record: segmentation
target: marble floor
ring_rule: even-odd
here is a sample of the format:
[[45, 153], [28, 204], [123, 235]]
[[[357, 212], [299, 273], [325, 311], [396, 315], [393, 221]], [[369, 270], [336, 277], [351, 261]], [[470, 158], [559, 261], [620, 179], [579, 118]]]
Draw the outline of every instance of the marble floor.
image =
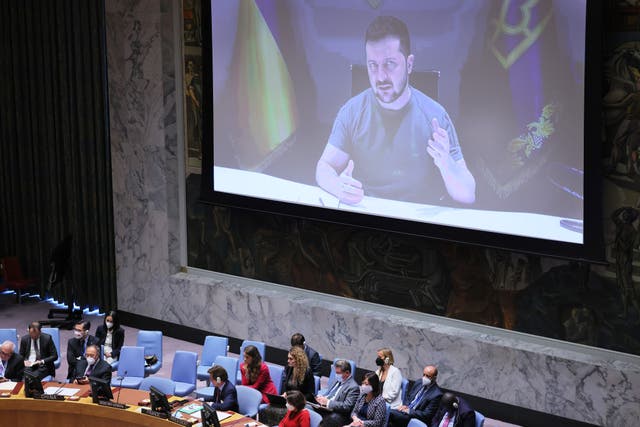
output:
[[[0, 328], [17, 328], [19, 336], [26, 334], [28, 325], [33, 320], [46, 320], [49, 309], [58, 307], [54, 302], [42, 300], [37, 297], [25, 297], [20, 305], [16, 304], [16, 299], [13, 293], [0, 293]], [[200, 354], [202, 345], [163, 336], [163, 367], [154, 375], [169, 378], [171, 374], [171, 368], [175, 351], [179, 350], [192, 351]], [[68, 366], [66, 360], [66, 343], [73, 333], [69, 330], [61, 329], [60, 336], [62, 359], [60, 368], [56, 372], [56, 380], [63, 380], [66, 376]], [[94, 332], [97, 326], [103, 323], [104, 314], [96, 312], [85, 312], [82, 317], [91, 322], [91, 331]], [[138, 328], [127, 325], [122, 325], [125, 330], [125, 345], [135, 345]], [[516, 425], [492, 419], [486, 419], [484, 427], [507, 427]], [[205, 382], [199, 382], [198, 387], [205, 387]]]

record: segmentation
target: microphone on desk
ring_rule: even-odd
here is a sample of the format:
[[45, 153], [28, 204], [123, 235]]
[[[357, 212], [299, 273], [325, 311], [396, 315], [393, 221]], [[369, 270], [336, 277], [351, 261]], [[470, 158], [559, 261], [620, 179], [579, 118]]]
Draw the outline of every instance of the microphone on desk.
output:
[[125, 370], [122, 376], [120, 376], [117, 378], [121, 381], [120, 382], [116, 403], [119, 404], [119, 398], [121, 393], [122, 385], [123, 381], [126, 376], [128, 372], [128, 371]]
[[55, 391], [53, 394], [56, 395], [63, 389], [66, 383], [59, 381], [58, 381], [60, 385], [60, 387], [56, 390]]

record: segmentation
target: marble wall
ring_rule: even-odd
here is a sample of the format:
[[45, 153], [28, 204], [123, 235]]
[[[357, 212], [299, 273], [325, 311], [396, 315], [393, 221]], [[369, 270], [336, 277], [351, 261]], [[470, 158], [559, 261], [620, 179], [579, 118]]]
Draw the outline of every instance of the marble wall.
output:
[[304, 333], [309, 343], [327, 357], [345, 355], [355, 360], [360, 367], [373, 369], [376, 349], [386, 344], [395, 350], [398, 365], [406, 377], [417, 378], [424, 363], [435, 363], [440, 367], [440, 384], [466, 393], [600, 425], [634, 425], [640, 417], [640, 358], [392, 308], [215, 273], [179, 273], [179, 238], [178, 150], [177, 125], [180, 119], [176, 107], [176, 69], [181, 57], [176, 28], [180, 12], [179, 2], [168, 0], [106, 0], [107, 37], [118, 297], [118, 309], [235, 337], [267, 341], [272, 346], [286, 348], [291, 332], [298, 330]]

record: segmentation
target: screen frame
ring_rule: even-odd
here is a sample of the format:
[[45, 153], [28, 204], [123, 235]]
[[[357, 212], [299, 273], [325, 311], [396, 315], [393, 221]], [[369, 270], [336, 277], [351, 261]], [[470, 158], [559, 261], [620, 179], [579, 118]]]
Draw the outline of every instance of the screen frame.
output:
[[113, 400], [113, 393], [110, 382], [104, 379], [98, 377], [90, 376], [88, 379], [89, 381], [93, 403], [97, 403], [101, 400]]
[[598, 0], [586, 0], [585, 68], [584, 85], [584, 161], [583, 244], [527, 237], [384, 217], [303, 205], [220, 192], [213, 189], [214, 160], [213, 155], [214, 138], [211, 0], [203, 0], [202, 68], [203, 88], [202, 111], [203, 115], [202, 170], [199, 202], [213, 205], [344, 225], [386, 232], [391, 232], [426, 238], [542, 256], [601, 264], [607, 264], [604, 243], [602, 209], [603, 204], [601, 155], [599, 137], [601, 133], [602, 38], [603, 24], [602, 19], [603, 5]]

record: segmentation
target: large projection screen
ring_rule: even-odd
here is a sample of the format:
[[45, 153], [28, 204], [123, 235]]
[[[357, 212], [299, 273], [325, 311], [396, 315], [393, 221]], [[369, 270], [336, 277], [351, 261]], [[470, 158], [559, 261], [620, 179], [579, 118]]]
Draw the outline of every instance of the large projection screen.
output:
[[203, 198], [214, 203], [536, 253], [577, 259], [602, 260], [601, 198], [597, 147], [600, 138], [598, 81], [599, 25], [595, 25], [593, 3], [583, 0], [214, 0], [205, 9], [204, 83]]

